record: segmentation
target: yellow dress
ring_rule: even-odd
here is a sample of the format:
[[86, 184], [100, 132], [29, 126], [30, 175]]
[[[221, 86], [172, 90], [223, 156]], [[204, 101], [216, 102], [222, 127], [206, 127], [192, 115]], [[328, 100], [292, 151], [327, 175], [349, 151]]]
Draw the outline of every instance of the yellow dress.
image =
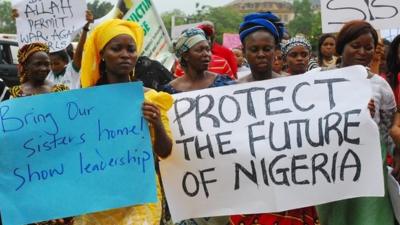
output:
[[[158, 203], [146, 204], [123, 208], [115, 209], [107, 211], [84, 215], [74, 218], [74, 225], [159, 225], [162, 212], [162, 196], [158, 176], [156, 176], [157, 194]], [[159, 107], [161, 114], [161, 119], [168, 136], [171, 137], [171, 131], [169, 127], [169, 121], [167, 116], [167, 112], [172, 105], [173, 101], [172, 96], [164, 92], [157, 92], [153, 90], [145, 92], [145, 100], [157, 105]], [[150, 128], [150, 132], [152, 139], [153, 144], [154, 142], [154, 129]]]

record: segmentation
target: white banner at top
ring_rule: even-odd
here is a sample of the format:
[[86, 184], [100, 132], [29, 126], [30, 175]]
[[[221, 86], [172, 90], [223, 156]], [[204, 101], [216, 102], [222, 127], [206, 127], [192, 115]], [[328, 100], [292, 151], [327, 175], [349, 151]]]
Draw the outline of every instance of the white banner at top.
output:
[[[171, 42], [162, 20], [157, 11], [152, 1], [153, 0], [130, 0], [133, 5], [125, 15], [124, 14], [124, 19], [140, 23], [145, 32], [144, 48], [142, 55], [147, 56], [152, 59], [157, 60], [167, 68], [170, 69], [175, 62], [175, 58], [169, 50], [171, 45]], [[120, 0], [120, 4], [124, 1]]]
[[321, 9], [322, 27], [323, 33], [331, 33], [338, 32], [345, 23], [351, 20], [365, 20], [373, 25], [375, 29], [381, 29], [400, 28], [400, 0], [327, 0], [321, 0]]

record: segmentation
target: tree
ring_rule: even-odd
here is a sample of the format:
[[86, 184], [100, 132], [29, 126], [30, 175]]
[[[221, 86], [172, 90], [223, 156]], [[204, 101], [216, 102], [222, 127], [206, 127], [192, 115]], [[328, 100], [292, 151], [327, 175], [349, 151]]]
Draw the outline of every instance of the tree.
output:
[[205, 20], [213, 22], [217, 33], [216, 40], [218, 43], [222, 43], [223, 35], [225, 33], [238, 33], [239, 28], [239, 24], [242, 22], [243, 16], [239, 11], [234, 8], [230, 7], [217, 7], [203, 6], [197, 5], [197, 9], [196, 14], [189, 16], [195, 19], [198, 23]]
[[239, 25], [242, 21], [242, 14], [234, 8], [228, 7], [211, 7], [207, 5], [201, 5], [198, 3], [196, 3], [196, 12], [190, 15], [185, 15], [185, 13], [180, 10], [176, 9], [170, 12], [164, 13], [161, 16], [165, 25], [167, 30], [170, 31], [171, 29], [171, 20], [172, 16], [175, 16], [175, 25], [180, 25], [184, 24], [201, 22], [206, 20], [214, 23], [217, 32], [217, 36], [216, 38], [217, 42], [222, 43], [223, 33], [238, 33]]
[[113, 7], [113, 5], [109, 2], [97, 0], [95, 0], [92, 2], [87, 3], [87, 8], [92, 12], [95, 19], [96, 19], [100, 18], [104, 16], [109, 12], [110, 12]]
[[186, 22], [187, 15], [182, 11], [178, 9], [174, 9], [173, 11], [166, 12], [161, 15], [161, 17], [165, 26], [167, 31], [168, 31], [169, 35], [171, 35], [172, 19], [174, 16], [175, 18], [175, 26], [185, 24]]
[[300, 33], [304, 35], [309, 38], [313, 46], [315, 46], [321, 33], [321, 17], [320, 13], [315, 13], [312, 8], [310, 0], [294, 0], [293, 6], [295, 17], [288, 25], [289, 33], [293, 36]]
[[319, 12], [315, 14], [313, 19], [311, 32], [309, 36], [310, 40], [312, 44], [313, 49], [316, 50], [317, 50], [318, 46], [318, 42], [320, 35], [321, 37], [322, 31], [321, 16], [321, 12]]
[[12, 9], [11, 2], [6, 0], [7, 1], [2, 1], [0, 4], [0, 33], [6, 33], [15, 34], [16, 32], [16, 27], [15, 22], [13, 19], [11, 15]]
[[237, 10], [233, 8], [229, 7], [217, 7], [215, 8], [210, 8], [209, 12], [207, 13], [205, 18], [210, 21], [214, 23], [217, 34], [216, 40], [218, 43], [222, 43], [223, 35], [225, 33], [238, 33], [240, 24], [241, 23], [243, 19], [243, 15]]

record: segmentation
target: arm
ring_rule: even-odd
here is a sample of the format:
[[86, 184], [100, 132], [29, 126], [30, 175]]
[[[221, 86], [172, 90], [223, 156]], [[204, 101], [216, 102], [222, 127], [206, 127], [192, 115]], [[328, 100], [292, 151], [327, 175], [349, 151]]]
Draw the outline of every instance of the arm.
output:
[[375, 104], [373, 99], [371, 99], [368, 104], [368, 108], [370, 112], [371, 117], [374, 118], [375, 114]]
[[83, 28], [83, 30], [81, 34], [80, 39], [77, 46], [75, 53], [73, 57], [73, 64], [75, 67], [76, 68], [80, 70], [81, 66], [82, 57], [83, 53], [83, 48], [85, 44], [90, 23], [93, 23], [94, 20], [93, 15], [91, 12], [92, 11], [87, 10], [86, 13], [86, 18], [87, 22]]
[[152, 126], [154, 130], [153, 135], [154, 140], [153, 145], [154, 152], [161, 158], [166, 158], [170, 155], [172, 148], [172, 141], [168, 134], [166, 129], [163, 124], [168, 121], [167, 115], [165, 113], [161, 112], [159, 108], [153, 103], [145, 102], [143, 105], [143, 114], [145, 118]]
[[14, 21], [15, 21], [18, 16], [19, 18], [19, 14], [17, 9], [12, 9], [12, 13], [11, 16]]
[[376, 74], [379, 74], [380, 70], [379, 72], [381, 59], [384, 54], [384, 46], [382, 40], [380, 40], [377, 45], [371, 62], [369, 66], [370, 67], [370, 71]]

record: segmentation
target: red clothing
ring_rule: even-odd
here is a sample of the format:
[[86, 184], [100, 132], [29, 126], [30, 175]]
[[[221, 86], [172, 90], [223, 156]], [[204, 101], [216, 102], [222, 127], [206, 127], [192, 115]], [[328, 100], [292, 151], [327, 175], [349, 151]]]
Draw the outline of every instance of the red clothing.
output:
[[212, 51], [213, 54], [221, 57], [225, 59], [228, 63], [231, 69], [233, 74], [236, 76], [238, 68], [236, 58], [233, 52], [227, 48], [217, 43], [214, 43], [211, 51]]
[[269, 213], [249, 215], [239, 215], [231, 216], [230, 221], [231, 219], [231, 225], [273, 225], [277, 224], [282, 225], [319, 225], [319, 221], [315, 207], [308, 207], [299, 209], [291, 210], [279, 213]]
[[[236, 79], [227, 61], [224, 59], [216, 55], [212, 55], [211, 57], [211, 61], [209, 64], [209, 66], [208, 71], [221, 75], [225, 75], [229, 76], [232, 80]], [[174, 75], [177, 77], [183, 76], [184, 74], [184, 72], [179, 63], [176, 68], [175, 73]]]

